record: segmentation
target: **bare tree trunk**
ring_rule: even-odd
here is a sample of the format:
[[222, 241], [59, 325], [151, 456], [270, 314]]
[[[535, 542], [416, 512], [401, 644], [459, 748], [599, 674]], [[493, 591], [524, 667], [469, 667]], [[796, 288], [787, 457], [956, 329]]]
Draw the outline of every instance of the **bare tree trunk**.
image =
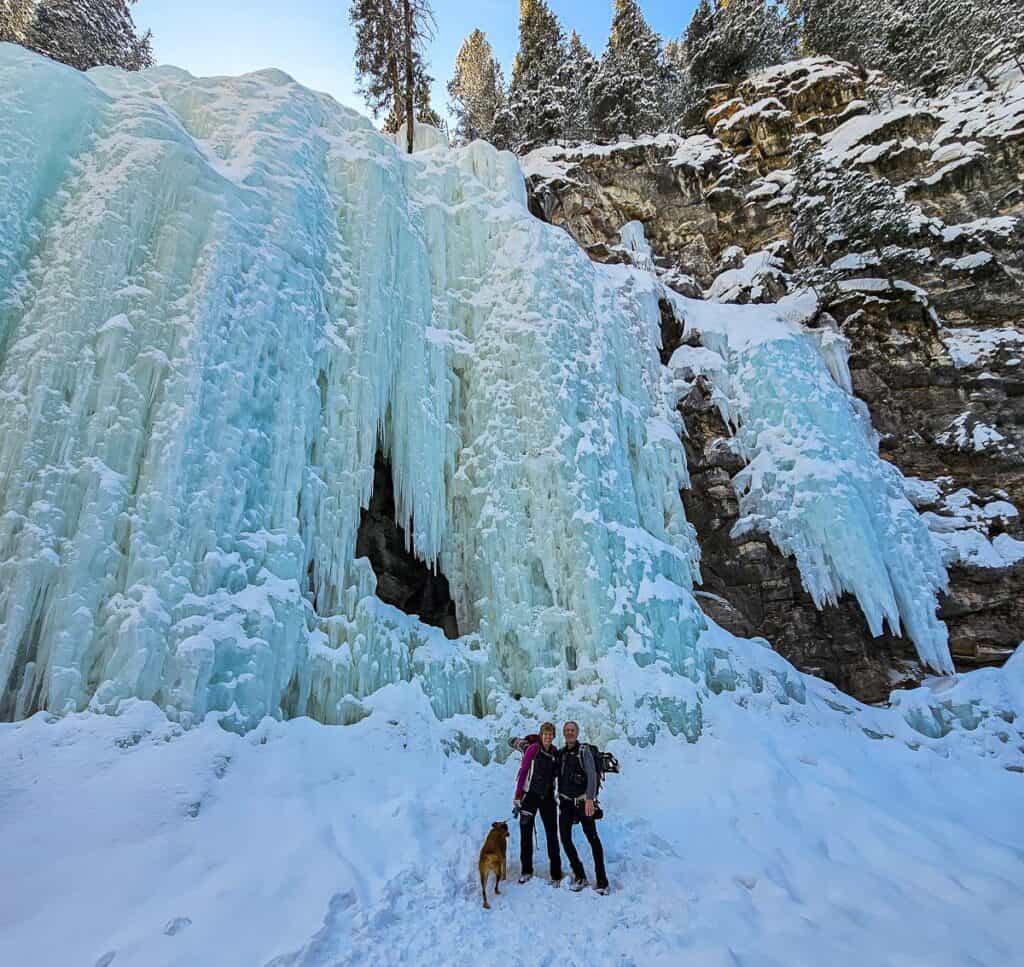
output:
[[387, 38], [387, 62], [393, 93], [396, 116], [398, 120], [398, 128], [401, 129], [403, 96], [399, 70], [399, 36], [393, 17], [393, 0], [384, 0], [381, 4], [382, 16], [385, 34]]
[[414, 67], [413, 54], [413, 30], [414, 24], [412, 0], [403, 0], [404, 14], [405, 103], [407, 134], [407, 152], [412, 155], [414, 148]]

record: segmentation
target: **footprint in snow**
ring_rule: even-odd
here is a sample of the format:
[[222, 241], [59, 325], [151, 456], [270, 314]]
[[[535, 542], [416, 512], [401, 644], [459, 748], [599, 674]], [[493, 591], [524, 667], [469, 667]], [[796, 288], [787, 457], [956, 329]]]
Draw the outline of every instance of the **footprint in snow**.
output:
[[171, 920], [166, 924], [163, 932], [167, 936], [173, 936], [181, 932], [192, 924], [191, 919], [186, 917], [178, 917]]

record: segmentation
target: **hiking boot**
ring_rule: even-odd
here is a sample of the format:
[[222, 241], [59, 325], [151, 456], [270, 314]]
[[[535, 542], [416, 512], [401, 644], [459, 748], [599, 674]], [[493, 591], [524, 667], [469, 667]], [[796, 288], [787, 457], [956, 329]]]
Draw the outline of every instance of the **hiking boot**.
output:
[[588, 886], [588, 879], [584, 876], [574, 876], [570, 884], [569, 889], [573, 892], [579, 892]]
[[598, 883], [595, 887], [595, 892], [601, 895], [605, 896], [609, 894], [610, 890], [609, 884], [606, 882], [604, 883]]
[[518, 880], [518, 884], [521, 885], [525, 884], [530, 881], [533, 877], [532, 873], [525, 873], [521, 874]]
[[556, 887], [556, 888], [560, 887], [562, 883], [563, 877], [560, 876], [556, 877], [552, 876], [550, 881], [552, 886]]

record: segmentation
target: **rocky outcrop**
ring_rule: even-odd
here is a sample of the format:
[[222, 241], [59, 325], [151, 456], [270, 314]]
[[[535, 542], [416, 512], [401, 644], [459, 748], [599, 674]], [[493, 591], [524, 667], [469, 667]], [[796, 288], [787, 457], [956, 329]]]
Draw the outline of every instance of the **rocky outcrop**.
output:
[[[782, 65], [736, 85], [713, 89], [703, 128], [683, 135], [666, 134], [611, 145], [540, 149], [523, 160], [536, 213], [568, 230], [598, 261], [624, 259], [618, 231], [628, 221], [642, 222], [662, 281], [685, 293], [725, 301], [774, 301], [786, 292], [790, 272], [789, 225], [795, 187], [790, 165], [794, 139], [812, 134], [837, 162], [889, 180], [921, 209], [915, 234], [902, 248], [868, 252], [835, 250], [833, 268], [839, 281], [822, 306], [822, 318], [837, 325], [849, 344], [854, 393], [869, 407], [882, 455], [900, 468], [950, 567], [951, 589], [942, 606], [955, 659], [961, 667], [1000, 663], [1024, 637], [1024, 255], [1024, 80], [1006, 73], [995, 89], [967, 88], [933, 100], [907, 104], [891, 98], [853, 67], [821, 58]], [[732, 480], [740, 466], [726, 442], [727, 430], [697, 380], [682, 404], [694, 487], [683, 499], [703, 544], [704, 609], [737, 633], [763, 635], [791, 661], [868, 700], [881, 700], [892, 686], [919, 678], [912, 650], [901, 638], [873, 639], [853, 601], [819, 613], [802, 587], [797, 569], [766, 538], [730, 536], [738, 514]]]

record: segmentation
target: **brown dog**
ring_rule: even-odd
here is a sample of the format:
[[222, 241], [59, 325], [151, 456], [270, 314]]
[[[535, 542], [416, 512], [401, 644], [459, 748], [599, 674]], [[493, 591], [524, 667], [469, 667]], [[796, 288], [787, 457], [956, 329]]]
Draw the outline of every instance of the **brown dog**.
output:
[[495, 882], [494, 891], [496, 895], [500, 893], [499, 883], [506, 878], [506, 863], [507, 845], [509, 834], [508, 824], [502, 821], [493, 823], [480, 853], [479, 862], [479, 869], [484, 909], [490, 909], [486, 891], [486, 886], [488, 874], [493, 872], [495, 876]]

